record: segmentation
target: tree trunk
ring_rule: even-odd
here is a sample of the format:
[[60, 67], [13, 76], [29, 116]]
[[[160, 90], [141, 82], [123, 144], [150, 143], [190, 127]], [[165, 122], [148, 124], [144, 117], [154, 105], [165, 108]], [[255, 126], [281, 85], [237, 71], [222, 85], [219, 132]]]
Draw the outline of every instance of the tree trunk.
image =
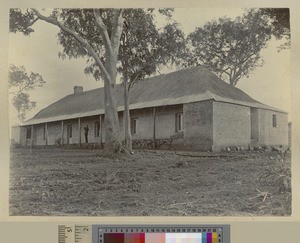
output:
[[102, 120], [102, 116], [100, 113], [99, 118], [99, 127], [100, 125], [99, 132], [99, 146], [102, 150], [102, 131], [103, 127]]
[[156, 109], [157, 108], [153, 107], [153, 149], [157, 148], [156, 147]]
[[124, 79], [124, 109], [125, 129], [125, 147], [129, 153], [132, 153], [132, 138], [131, 133], [130, 118], [129, 103], [128, 80], [126, 76]]
[[78, 140], [79, 138], [78, 142], [80, 148], [81, 146], [81, 120], [82, 119], [78, 118]]
[[[117, 60], [121, 35], [123, 28], [123, 24], [122, 9], [114, 9], [114, 21], [111, 34], [111, 37], [109, 37], [107, 29], [101, 18], [99, 10], [94, 10], [94, 15], [96, 19], [96, 22], [102, 35], [105, 48], [105, 67], [93, 46], [89, 45], [86, 40], [79, 35], [73, 30], [69, 28], [54, 18], [43, 16], [37, 9], [32, 9], [39, 19], [43, 20], [49, 23], [57, 26], [62, 30], [72, 36], [86, 49], [90, 56], [94, 58], [99, 67], [103, 76], [104, 82], [105, 121], [105, 142], [104, 153], [109, 154], [117, 153], [122, 151], [122, 146], [120, 136], [120, 130], [117, 110], [116, 87]], [[63, 136], [61, 142], [63, 143]]]
[[106, 69], [110, 76], [110, 79], [105, 77], [104, 80], [105, 83], [104, 88], [105, 110], [105, 140], [104, 153], [107, 154], [117, 153], [122, 151], [122, 146], [120, 136], [120, 131], [118, 115], [117, 110], [116, 84], [116, 71], [117, 55], [110, 55], [112, 56], [107, 56], [106, 61]]

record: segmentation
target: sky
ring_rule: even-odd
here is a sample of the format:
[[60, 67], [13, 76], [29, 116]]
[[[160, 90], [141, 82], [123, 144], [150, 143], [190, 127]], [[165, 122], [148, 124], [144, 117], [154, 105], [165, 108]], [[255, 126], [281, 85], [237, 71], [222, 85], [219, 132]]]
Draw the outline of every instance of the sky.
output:
[[[58, 57], [58, 52], [63, 49], [57, 42], [56, 36], [59, 30], [57, 27], [41, 21], [37, 21], [33, 27], [35, 30], [29, 37], [19, 33], [9, 33], [9, 63], [18, 66], [23, 65], [27, 71], [37, 72], [42, 75], [46, 83], [43, 87], [38, 87], [29, 92], [32, 101], [36, 101], [37, 105], [35, 109], [29, 112], [26, 118], [28, 119], [35, 115], [38, 111], [69, 94], [73, 93], [73, 86], [78, 85], [83, 86], [84, 90], [89, 90], [102, 87], [104, 83], [95, 80], [92, 76], [87, 76], [83, 71], [86, 63], [86, 59], [67, 59], [63, 60]], [[275, 40], [269, 42], [267, 49], [263, 50], [261, 54], [264, 60], [264, 66], [256, 69], [250, 74], [249, 78], [242, 78], [236, 87], [242, 90], [258, 101], [291, 113], [290, 54], [290, 50], [284, 50], [279, 52], [277, 47], [281, 44]], [[175, 9], [173, 17], [181, 26], [183, 31], [187, 35], [207, 22], [225, 16], [233, 18], [242, 14], [244, 10], [240, 8], [199, 8], [187, 9]], [[13, 125], [18, 123], [17, 117], [14, 109], [10, 104], [10, 124]], [[160, 26], [164, 24], [164, 19], [157, 19], [157, 25]], [[170, 72], [170, 70], [164, 69], [164, 73]]]

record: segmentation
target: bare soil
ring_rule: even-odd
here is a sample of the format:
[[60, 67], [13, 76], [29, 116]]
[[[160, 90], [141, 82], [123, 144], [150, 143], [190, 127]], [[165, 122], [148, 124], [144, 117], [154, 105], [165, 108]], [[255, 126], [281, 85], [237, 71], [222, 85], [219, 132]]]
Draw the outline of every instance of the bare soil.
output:
[[163, 216], [285, 216], [291, 215], [290, 158], [290, 153], [284, 159], [275, 151], [251, 151], [219, 153], [211, 153], [148, 150], [146, 151], [135, 151], [134, 155], [112, 159], [102, 157], [101, 150], [62, 148], [33, 148], [31, 154], [29, 149], [11, 149], [10, 188], [10, 215], [23, 216], [28, 215], [44, 216], [48, 215], [63, 216]]

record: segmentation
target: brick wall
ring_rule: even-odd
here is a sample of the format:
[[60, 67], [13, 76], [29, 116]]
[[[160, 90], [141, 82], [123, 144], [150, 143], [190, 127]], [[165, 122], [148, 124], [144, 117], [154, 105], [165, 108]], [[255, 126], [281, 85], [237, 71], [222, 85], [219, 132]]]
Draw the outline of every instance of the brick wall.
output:
[[61, 122], [52, 122], [47, 124], [48, 128], [48, 145], [54, 145], [56, 140], [61, 137]]
[[[133, 140], [148, 139], [152, 139], [153, 137], [153, 110], [149, 108], [148, 109], [134, 110], [130, 112], [131, 119], [135, 119], [136, 121], [136, 133], [131, 135]], [[124, 133], [124, 131], [122, 128], [122, 133]]]
[[[262, 144], [263, 145], [282, 145], [287, 146], [288, 144], [288, 119], [287, 114], [268, 110], [259, 109], [258, 111], [259, 121], [259, 138], [258, 143]], [[273, 125], [273, 115], [276, 115], [276, 125], [274, 128]]]
[[[172, 136], [176, 136], [175, 121], [175, 114], [183, 111], [182, 105], [174, 106], [156, 107], [156, 139], [168, 139]], [[153, 139], [153, 108], [149, 108], [147, 109], [135, 110], [131, 111], [131, 118], [136, 118], [136, 134], [132, 135], [133, 140], [146, 139]]]
[[[20, 142], [21, 146], [31, 146], [32, 142], [32, 137], [33, 139], [35, 135], [35, 131], [33, 131], [33, 134], [31, 133], [31, 138], [27, 138], [27, 129], [29, 129], [31, 131], [31, 125], [27, 125], [29, 126], [22, 126], [20, 132]], [[35, 141], [33, 141], [33, 145], [35, 145]]]
[[26, 137], [26, 133], [27, 127], [25, 126], [21, 126], [20, 133], [20, 145], [22, 146], [26, 146], [26, 141], [27, 141]]
[[217, 150], [223, 147], [228, 146], [236, 146], [240, 145], [242, 146], [246, 146], [250, 144], [251, 132], [250, 111], [250, 107], [242, 106], [228, 103], [218, 102], [213, 101], [213, 132], [214, 150]]
[[[81, 118], [80, 122], [81, 124], [81, 143], [84, 144], [85, 144], [85, 132], [84, 127], [87, 127], [87, 125], [89, 129], [88, 134], [88, 143], [99, 143], [100, 141], [101, 136], [95, 136], [96, 134], [96, 130], [95, 132], [96, 127], [95, 126], [96, 122], [100, 122], [100, 117], [98, 116], [92, 116], [94, 117], [89, 117]], [[76, 123], [72, 126], [73, 128], [73, 134], [72, 143], [78, 144], [79, 142], [79, 135], [78, 124], [78, 120], [76, 120]], [[67, 138], [67, 131], [65, 131], [65, 135]], [[65, 130], [67, 130], [66, 127]]]
[[[74, 119], [70, 120], [64, 121], [63, 142], [65, 144], [78, 144], [79, 142], [79, 134], [78, 123], [78, 119]], [[93, 127], [91, 125], [89, 122], [85, 122], [85, 120], [81, 118], [81, 143], [84, 143], [84, 127], [87, 125], [89, 125], [89, 137], [91, 136]], [[68, 138], [68, 127], [71, 126], [72, 128], [72, 138]], [[61, 129], [60, 127], [59, 129]]]
[[[250, 144], [251, 140], [251, 123], [250, 108], [243, 106], [220, 102], [216, 102], [211, 100], [174, 106], [169, 106], [156, 108], [156, 139], [172, 139], [177, 148], [184, 146], [185, 149], [200, 150], [216, 150], [228, 146], [246, 146]], [[260, 109], [255, 109], [254, 116], [252, 116], [252, 127], [254, 123], [256, 129], [252, 136], [258, 132], [258, 143], [268, 145], [288, 145], [288, 131], [287, 114]], [[142, 140], [153, 139], [153, 108], [145, 109], [131, 111], [131, 117], [137, 119], [136, 134], [132, 135], [133, 140]], [[94, 117], [81, 118], [81, 143], [85, 144], [84, 131], [84, 127], [89, 125], [89, 143], [100, 143], [100, 137], [95, 136], [95, 122], [99, 121], [99, 116], [92, 116]], [[78, 123], [78, 119], [64, 121], [64, 144], [67, 144], [67, 127], [72, 125], [72, 137], [69, 144], [78, 144], [79, 140]], [[54, 145], [57, 139], [61, 137], [61, 122], [50, 122], [48, 125], [48, 145]], [[45, 124], [34, 125], [34, 145], [45, 145], [46, 141], [43, 136]], [[180, 112], [183, 112], [183, 131], [177, 139], [176, 137], [177, 133], [175, 127], [175, 115]], [[26, 139], [26, 127], [22, 127], [20, 134], [21, 145], [31, 145], [31, 139]], [[124, 124], [123, 113], [119, 112], [121, 138], [124, 138]], [[102, 142], [105, 142], [104, 125], [104, 119], [102, 125]], [[273, 127], [272, 116], [276, 114], [276, 127]]]
[[11, 144], [20, 144], [21, 126], [12, 126], [11, 129], [10, 134]]
[[44, 138], [44, 130], [45, 124], [36, 124], [38, 125], [34, 125], [34, 132], [33, 136], [34, 140], [34, 145], [46, 145], [46, 140]]
[[[79, 136], [78, 119], [72, 119], [64, 121], [63, 126], [63, 144], [79, 144]], [[95, 122], [99, 121], [99, 117], [94, 116], [96, 117], [81, 118], [81, 144], [85, 144], [84, 127], [89, 126], [88, 139], [88, 143], [99, 143], [100, 137], [95, 136]], [[48, 145], [55, 145], [57, 140], [61, 139], [61, 121], [56, 122], [50, 122], [47, 124], [48, 128]], [[34, 125], [34, 145], [46, 145], [46, 139], [44, 139], [44, 131], [45, 123], [39, 124]], [[68, 126], [72, 126], [72, 138], [68, 138]]]
[[[169, 139], [176, 134], [175, 127], [175, 114], [182, 111], [182, 105], [177, 106], [168, 106], [156, 108], [156, 139]], [[131, 111], [131, 118], [137, 118], [137, 128], [136, 126], [137, 133], [132, 136], [133, 140], [146, 139], [153, 139], [153, 111], [152, 107], [147, 109], [143, 109]], [[89, 117], [81, 118], [81, 143], [85, 144], [84, 127], [89, 126], [88, 141], [90, 143], [99, 143], [102, 137], [102, 142], [105, 142], [105, 138], [104, 117], [102, 117], [102, 133], [100, 137], [95, 136], [95, 123], [100, 120], [99, 116]], [[65, 120], [63, 124], [64, 128], [63, 131], [63, 144], [79, 144], [79, 138], [78, 119], [72, 119], [70, 120]], [[48, 122], [48, 145], [55, 145], [57, 140], [61, 138], [61, 121], [56, 122]], [[34, 125], [34, 145], [46, 145], [46, 141], [43, 136], [45, 124]], [[122, 140], [124, 138], [124, 125], [123, 112], [119, 112], [120, 135]], [[68, 126], [72, 126], [72, 138], [68, 140]], [[24, 135], [22, 141], [26, 140], [26, 131]], [[27, 145], [31, 144], [30, 140]]]
[[185, 149], [198, 150], [203, 150], [203, 151], [212, 149], [213, 139], [213, 101], [202, 101], [204, 102], [199, 102], [184, 104], [183, 108], [184, 124], [184, 145]]

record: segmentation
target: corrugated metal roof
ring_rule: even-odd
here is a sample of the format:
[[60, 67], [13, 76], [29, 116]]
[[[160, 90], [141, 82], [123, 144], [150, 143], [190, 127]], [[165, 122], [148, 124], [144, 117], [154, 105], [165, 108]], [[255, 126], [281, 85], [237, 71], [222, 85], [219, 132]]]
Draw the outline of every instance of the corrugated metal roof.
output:
[[[130, 109], [139, 109], [149, 107], [180, 104], [188, 103], [213, 99], [217, 101], [230, 103], [284, 112], [280, 110], [263, 104], [253, 99], [248, 95], [239, 89], [234, 87], [223, 81], [210, 71], [202, 67], [193, 67], [195, 68], [186, 69], [138, 81], [134, 84], [130, 92]], [[103, 88], [99, 88], [81, 93], [68, 95], [38, 112], [33, 118], [25, 122], [25, 125], [70, 119], [95, 115], [104, 114], [104, 92]], [[124, 109], [123, 104], [123, 85], [116, 85], [117, 93], [118, 110], [121, 111]]]

